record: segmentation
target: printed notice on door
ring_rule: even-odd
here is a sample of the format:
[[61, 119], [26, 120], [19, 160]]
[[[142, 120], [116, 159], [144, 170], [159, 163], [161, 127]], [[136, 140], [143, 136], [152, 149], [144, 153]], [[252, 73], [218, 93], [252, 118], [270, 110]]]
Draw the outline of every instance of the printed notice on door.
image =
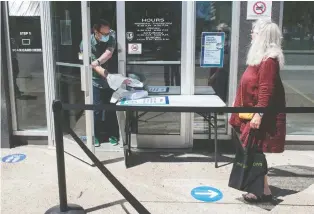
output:
[[224, 49], [224, 42], [225, 36], [224, 32], [204, 32], [202, 33], [201, 56], [201, 61], [200, 66], [203, 67], [223, 67]]
[[145, 41], [169, 41], [170, 39], [170, 29], [172, 26], [172, 21], [168, 21], [164, 18], [143, 18], [134, 23], [135, 28], [135, 32], [127, 32], [127, 40], [129, 41], [133, 41], [133, 39], [138, 42]]

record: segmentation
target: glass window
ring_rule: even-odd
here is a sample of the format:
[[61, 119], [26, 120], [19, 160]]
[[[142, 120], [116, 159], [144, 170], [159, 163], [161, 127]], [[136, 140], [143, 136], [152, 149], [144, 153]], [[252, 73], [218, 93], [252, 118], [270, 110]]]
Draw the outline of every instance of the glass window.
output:
[[[195, 62], [195, 94], [212, 94], [213, 92], [221, 98], [226, 103], [228, 99], [229, 79], [230, 46], [231, 28], [231, 24], [232, 2], [230, 1], [221, 2], [215, 1], [196, 1], [196, 23]], [[224, 53], [222, 67], [200, 67], [201, 57], [201, 52], [202, 32], [224, 32], [225, 39], [224, 42]], [[194, 133], [208, 133], [208, 123], [200, 116], [195, 113], [194, 124]], [[226, 132], [227, 125], [226, 120], [227, 116], [223, 114], [218, 116], [219, 131]]]
[[[314, 48], [314, 7], [313, 9], [314, 3], [312, 2], [284, 2], [283, 26], [283, 30], [284, 40], [283, 45], [284, 49], [289, 50], [313, 50]], [[298, 10], [295, 9], [298, 8]]]
[[[283, 46], [286, 63], [285, 68], [281, 71], [281, 75], [285, 88], [287, 106], [298, 107], [314, 107], [314, 88], [313, 84], [314, 76], [314, 2], [306, 2], [284, 2], [283, 25], [283, 38], [284, 36]], [[287, 114], [287, 134], [298, 135], [314, 135], [314, 114]]]
[[[76, 2], [70, 2], [52, 2], [51, 4], [53, 20], [52, 27], [53, 27], [54, 49], [56, 62], [70, 63], [75, 64], [82, 64], [82, 60], [79, 59], [80, 46], [79, 45], [82, 39], [81, 11], [81, 5]], [[78, 71], [74, 73], [79, 74]]]
[[[139, 79], [144, 82], [148, 90], [161, 90], [158, 94], [162, 95], [167, 94], [180, 94], [181, 88], [181, 26], [182, 4], [181, 2], [166, 1], [162, 2], [152, 2], [126, 2], [126, 27], [127, 75]], [[140, 120], [138, 125], [139, 127], [138, 133], [143, 134], [180, 134], [180, 113], [146, 113]]]
[[42, 52], [41, 33], [39, 10], [39, 2], [10, 1], [8, 2], [9, 16], [9, 28], [11, 49], [13, 80], [13, 84], [15, 95], [17, 122], [18, 130], [39, 129], [46, 129], [47, 127], [45, 105], [45, 93], [44, 76]]

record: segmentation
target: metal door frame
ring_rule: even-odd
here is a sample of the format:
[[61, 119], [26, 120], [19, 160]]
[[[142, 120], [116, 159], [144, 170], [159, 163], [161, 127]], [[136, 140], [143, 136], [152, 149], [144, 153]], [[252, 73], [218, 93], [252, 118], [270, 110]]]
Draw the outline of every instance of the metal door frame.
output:
[[[12, 61], [11, 44], [9, 26], [9, 16], [10, 18], [9, 7], [8, 2], [3, 2], [4, 12], [3, 16], [4, 18], [4, 32], [5, 46], [7, 58], [8, 80], [9, 90], [9, 94], [11, 110], [11, 115], [12, 129], [13, 135], [20, 136], [47, 136], [47, 134], [49, 139], [49, 126], [47, 123], [47, 130], [43, 129], [32, 129], [18, 130], [17, 108], [16, 105], [15, 93], [13, 75]], [[45, 84], [46, 82], [46, 74], [44, 73]], [[46, 83], [45, 86], [45, 92], [47, 92], [46, 87]], [[47, 109], [46, 107], [46, 111], [47, 113]]]
[[[57, 97], [55, 69], [57, 65], [60, 66], [80, 67], [81, 71], [81, 87], [84, 92], [85, 100], [86, 104], [93, 104], [93, 96], [92, 73], [89, 60], [91, 51], [90, 40], [90, 9], [89, 2], [84, 1], [80, 3], [81, 5], [82, 26], [83, 54], [83, 65], [80, 65], [68, 63], [56, 62], [54, 55], [53, 48], [52, 25], [53, 17], [51, 13], [51, 2], [44, 2], [40, 2], [41, 6], [42, 35], [43, 38], [51, 38], [49, 39], [43, 40], [43, 51], [45, 51], [44, 58], [44, 70], [47, 77], [46, 88], [47, 111], [48, 131], [49, 140], [48, 145], [51, 147], [55, 147], [54, 132], [52, 105], [53, 100]], [[94, 134], [93, 111], [85, 111], [87, 146], [94, 154], [95, 152], [95, 148], [93, 144]], [[73, 140], [64, 137], [64, 145], [67, 150], [74, 152], [76, 157], [90, 163], [89, 159], [83, 151]]]
[[[152, 135], [150, 134], [132, 135], [132, 147], [136, 147], [159, 148], [188, 148], [192, 147], [193, 143], [190, 132], [192, 123], [191, 117], [191, 113], [181, 113], [180, 131], [180, 135]], [[192, 3], [182, 1], [182, 12], [181, 43], [181, 94], [184, 95], [190, 94], [192, 89], [191, 76], [191, 72], [189, 71], [190, 65], [190, 59], [195, 56], [192, 51], [194, 47], [191, 44], [193, 36], [187, 33], [189, 28], [188, 21], [189, 16], [185, 16], [190, 9]], [[118, 36], [117, 34], [118, 54], [118, 67], [119, 73], [126, 75], [126, 52], [127, 54], [126, 45], [126, 33], [125, 26], [126, 28], [125, 17], [125, 1], [116, 1], [117, 19], [117, 28]], [[120, 134], [124, 132], [121, 129], [124, 127], [120, 127]]]
[[[84, 78], [85, 76], [85, 104], [93, 104], [93, 96], [92, 71], [90, 66], [91, 46], [91, 38], [90, 40], [91, 35], [90, 30], [91, 32], [90, 10], [90, 2], [88, 1], [83, 1], [81, 2], [82, 24], [82, 30], [83, 52], [83, 69], [81, 69], [81, 72], [85, 73]], [[94, 154], [95, 152], [95, 148], [93, 144], [94, 140], [94, 116], [93, 111], [87, 111], [89, 110], [85, 111], [86, 123], [87, 146]], [[82, 77], [82, 73], [81, 74]]]

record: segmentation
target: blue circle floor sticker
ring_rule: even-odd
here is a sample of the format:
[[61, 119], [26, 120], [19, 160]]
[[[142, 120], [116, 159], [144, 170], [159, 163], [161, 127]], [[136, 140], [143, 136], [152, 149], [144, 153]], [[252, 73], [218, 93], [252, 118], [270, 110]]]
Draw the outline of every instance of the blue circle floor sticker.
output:
[[10, 154], [12, 155], [8, 155], [2, 158], [2, 162], [7, 163], [16, 163], [22, 161], [26, 158], [26, 155], [24, 154]]
[[221, 200], [223, 197], [223, 195], [221, 191], [215, 188], [207, 186], [202, 186], [194, 188], [191, 192], [191, 195], [196, 199], [205, 202], [213, 202]]

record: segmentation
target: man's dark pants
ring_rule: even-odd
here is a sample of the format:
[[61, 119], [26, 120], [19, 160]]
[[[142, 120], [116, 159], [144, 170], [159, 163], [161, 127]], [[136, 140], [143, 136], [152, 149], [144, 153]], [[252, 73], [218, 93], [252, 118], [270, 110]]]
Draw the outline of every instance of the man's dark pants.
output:
[[[94, 111], [94, 124], [95, 136], [100, 142], [104, 142], [106, 140], [110, 137], [115, 137], [119, 140], [119, 127], [117, 119], [116, 112], [107, 110], [105, 111]], [[101, 88], [93, 86], [93, 96], [94, 104], [110, 104], [110, 100], [114, 91], [110, 88]]]

